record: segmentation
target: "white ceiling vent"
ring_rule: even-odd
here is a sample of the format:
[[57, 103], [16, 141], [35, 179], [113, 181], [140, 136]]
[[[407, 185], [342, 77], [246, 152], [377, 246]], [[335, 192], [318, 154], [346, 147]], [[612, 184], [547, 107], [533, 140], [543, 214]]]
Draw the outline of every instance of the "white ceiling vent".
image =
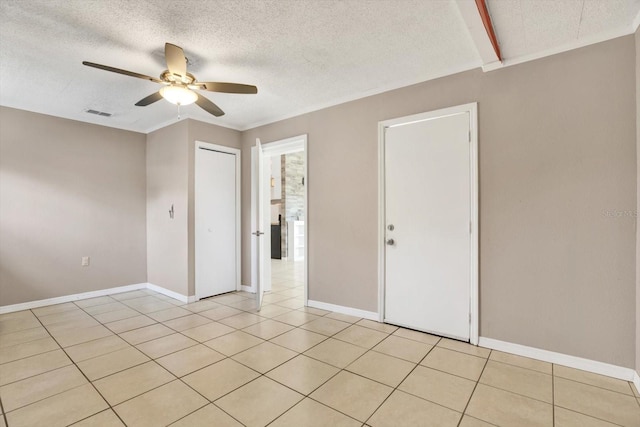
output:
[[88, 109], [84, 112], [91, 114], [107, 117], [111, 117], [113, 113], [109, 113], [91, 109]]

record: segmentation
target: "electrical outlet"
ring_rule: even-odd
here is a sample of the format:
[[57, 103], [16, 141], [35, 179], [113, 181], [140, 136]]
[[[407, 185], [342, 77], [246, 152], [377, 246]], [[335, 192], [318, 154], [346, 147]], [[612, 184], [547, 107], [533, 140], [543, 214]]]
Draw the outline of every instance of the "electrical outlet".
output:
[[90, 264], [90, 257], [88, 256], [83, 256], [81, 260], [81, 265], [84, 266], [89, 266]]

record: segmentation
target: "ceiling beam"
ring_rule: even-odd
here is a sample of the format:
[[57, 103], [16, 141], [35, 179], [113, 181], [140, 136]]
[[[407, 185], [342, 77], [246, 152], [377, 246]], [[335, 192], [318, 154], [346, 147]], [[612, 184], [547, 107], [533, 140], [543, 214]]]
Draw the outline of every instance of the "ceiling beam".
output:
[[498, 43], [486, 5], [485, 0], [456, 0], [457, 5], [465, 22], [482, 62], [482, 67], [484, 71], [488, 71], [502, 67], [502, 59]]
[[486, 31], [489, 38], [493, 47], [495, 53], [499, 61], [502, 61], [500, 50], [494, 30], [491, 19], [488, 12], [485, 0], [475, 0], [476, 5]]

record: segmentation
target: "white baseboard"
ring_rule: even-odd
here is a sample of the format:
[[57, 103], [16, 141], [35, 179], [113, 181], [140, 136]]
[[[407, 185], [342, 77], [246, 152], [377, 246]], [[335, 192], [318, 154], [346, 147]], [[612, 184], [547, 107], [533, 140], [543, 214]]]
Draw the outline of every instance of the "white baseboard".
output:
[[0, 314], [2, 314], [19, 311], [31, 309], [45, 306], [58, 304], [97, 297], [143, 289], [147, 289], [147, 283], [136, 284], [123, 286], [93, 291], [82, 293], [63, 296], [28, 302], [4, 306], [0, 306]]
[[376, 321], [380, 320], [377, 312], [372, 312], [344, 306], [336, 305], [328, 303], [318, 301], [308, 300], [306, 304], [310, 307], [334, 312], [353, 316]]
[[151, 283], [146, 283], [146, 288], [180, 301], [186, 303], [191, 303], [196, 301], [196, 295], [190, 296], [186, 296]]
[[58, 304], [120, 293], [133, 291], [143, 289], [148, 289], [185, 303], [191, 303], [197, 300], [195, 295], [191, 296], [186, 296], [159, 286], [149, 283], [141, 283], [137, 284], [123, 286], [76, 294], [69, 295], [34, 301], [4, 306], [0, 306], [0, 314], [8, 313], [36, 308], [45, 306]]
[[640, 393], [640, 375], [636, 370], [634, 373], [633, 379], [632, 381], [636, 389], [636, 391]]
[[252, 286], [248, 285], [241, 285], [241, 289], [239, 290], [250, 293], [254, 293], [253, 288]]
[[526, 346], [502, 341], [484, 337], [479, 337], [479, 346], [497, 350], [517, 355], [552, 363], [603, 375], [627, 381], [633, 381], [637, 388], [640, 384], [640, 379], [637, 372], [632, 369], [569, 355]]

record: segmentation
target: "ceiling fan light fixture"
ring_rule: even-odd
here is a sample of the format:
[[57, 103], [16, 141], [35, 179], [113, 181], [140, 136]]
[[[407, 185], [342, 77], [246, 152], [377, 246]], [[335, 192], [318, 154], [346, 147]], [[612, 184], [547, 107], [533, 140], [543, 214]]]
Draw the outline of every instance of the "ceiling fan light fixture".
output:
[[173, 104], [183, 106], [188, 105], [194, 103], [197, 99], [198, 95], [194, 92], [185, 87], [177, 85], [169, 85], [171, 86], [166, 86], [160, 89], [161, 96], [169, 102]]

